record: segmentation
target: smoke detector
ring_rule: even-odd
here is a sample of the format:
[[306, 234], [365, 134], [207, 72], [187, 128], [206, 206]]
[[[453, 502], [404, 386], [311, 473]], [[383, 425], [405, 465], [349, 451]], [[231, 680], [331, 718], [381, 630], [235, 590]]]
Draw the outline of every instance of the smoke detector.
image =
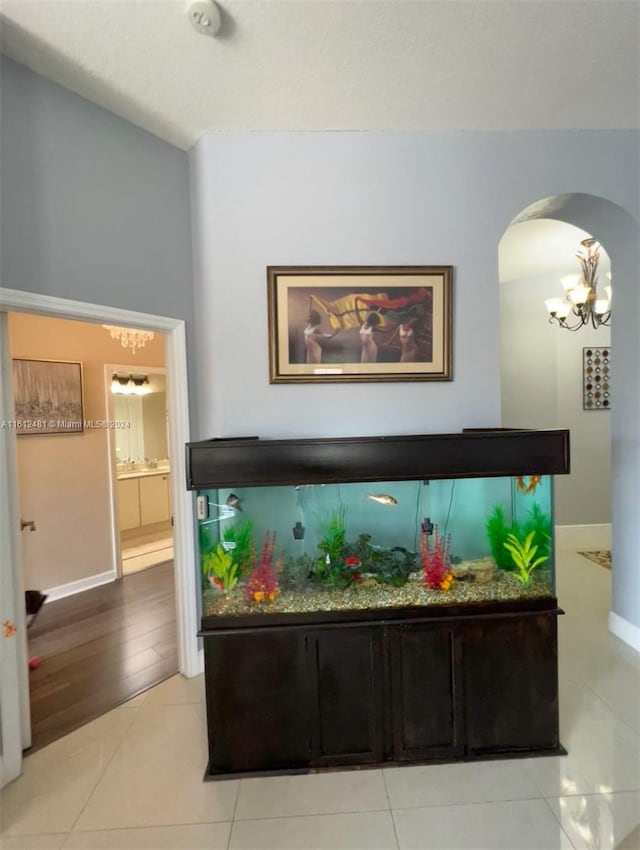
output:
[[189, 5], [187, 14], [192, 24], [197, 31], [203, 34], [211, 36], [216, 36], [220, 30], [221, 24], [221, 14], [218, 5], [212, 0], [197, 0]]

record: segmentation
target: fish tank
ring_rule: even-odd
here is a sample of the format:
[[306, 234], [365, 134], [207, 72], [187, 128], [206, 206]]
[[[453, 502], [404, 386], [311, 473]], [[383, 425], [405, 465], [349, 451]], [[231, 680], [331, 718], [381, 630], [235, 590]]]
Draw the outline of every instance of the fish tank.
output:
[[530, 476], [462, 479], [358, 482], [213, 489], [198, 492], [200, 560], [204, 615], [234, 616], [268, 612], [288, 614], [422, 606], [554, 596], [552, 497], [552, 476]]
[[[280, 448], [289, 443], [294, 451], [287, 461], [269, 467], [268, 449], [256, 475], [294, 479], [287, 483], [256, 483], [250, 454], [258, 448], [273, 446], [276, 441], [258, 441], [237, 455], [246, 461], [234, 472], [215, 441], [209, 445], [214, 457], [203, 478], [226, 477], [226, 485], [196, 488], [203, 621], [286, 615], [344, 615], [350, 612], [387, 612], [404, 609], [428, 611], [445, 605], [463, 606], [493, 602], [512, 602], [555, 598], [553, 511], [553, 475], [547, 470], [568, 467], [568, 432], [525, 432], [562, 435], [557, 448], [567, 452], [566, 458], [534, 458], [538, 472], [527, 471], [526, 444], [522, 474], [496, 474], [505, 464], [517, 468], [518, 460], [501, 457], [500, 442], [489, 442], [499, 460], [494, 464], [485, 456], [476, 432], [471, 454], [478, 455], [478, 463], [456, 449], [457, 442], [443, 445], [460, 471], [445, 477], [447, 462], [435, 461], [427, 453], [418, 463], [400, 457], [410, 449], [404, 440], [429, 438], [397, 438], [374, 445], [369, 437], [364, 448], [339, 446], [338, 457], [327, 464], [325, 454], [318, 469], [317, 444], [348, 441], [277, 441]], [[387, 474], [395, 461], [414, 477], [369, 477], [365, 480], [334, 480], [373, 472], [366, 467], [366, 454], [376, 457], [376, 449], [391, 456], [379, 464]], [[305, 466], [305, 443], [315, 443]]]

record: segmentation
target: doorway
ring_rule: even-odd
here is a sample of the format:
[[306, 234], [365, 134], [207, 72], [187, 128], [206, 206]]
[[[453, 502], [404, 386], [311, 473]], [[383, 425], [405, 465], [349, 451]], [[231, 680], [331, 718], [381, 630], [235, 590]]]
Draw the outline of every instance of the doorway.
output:
[[114, 499], [113, 512], [117, 522], [116, 533], [119, 553], [117, 567], [119, 575], [126, 576], [173, 560], [173, 511], [171, 501], [171, 460], [169, 454], [166, 370], [161, 366], [131, 368], [120, 364], [108, 364], [105, 368], [108, 419], [116, 426], [110, 430], [110, 473], [112, 478]]
[[[598, 236], [566, 222], [545, 219], [523, 221], [511, 225], [504, 233], [499, 248], [502, 421], [511, 427], [568, 428], [571, 433], [571, 475], [555, 478], [555, 500], [556, 542], [559, 547], [577, 550], [609, 550], [611, 546], [611, 419], [613, 398], [611, 388], [612, 363], [610, 327], [603, 325], [596, 329], [589, 324], [573, 333], [549, 321], [545, 300], [563, 296], [563, 280], [569, 285], [579, 277], [580, 267], [577, 257], [583, 240]], [[611, 262], [604, 243], [598, 247], [596, 273], [600, 294], [611, 281]]]
[[[35, 593], [47, 602], [34, 617], [28, 632], [30, 660], [30, 699], [33, 749], [39, 748], [178, 672], [171, 516], [163, 335], [155, 334], [142, 349], [120, 350], [120, 343], [98, 324], [20, 313], [8, 313], [9, 345], [14, 367], [14, 398], [17, 422], [24, 426], [17, 431], [17, 458], [22, 524], [23, 582], [31, 600]], [[140, 491], [137, 534], [134, 552], [113, 546], [112, 527], [127, 514], [112, 503], [111, 492], [118, 494], [123, 487]], [[138, 403], [121, 406], [120, 414], [113, 415], [113, 380], [104, 363], [121, 355], [122, 369], [135, 375], [130, 396]], [[117, 443], [139, 447], [113, 470], [110, 461], [117, 430], [128, 438]], [[160, 529], [168, 544], [163, 550], [146, 538], [157, 540]], [[130, 572], [121, 569], [121, 556], [129, 553]], [[146, 577], [133, 577], [142, 566], [151, 570]]]
[[[4, 289], [2, 293], [2, 309], [20, 313], [86, 321], [95, 324], [109, 323], [129, 327], [138, 327], [166, 334], [166, 371], [170, 392], [168, 396], [170, 453], [175, 458], [174, 471], [170, 485], [174, 519], [174, 575], [171, 581], [175, 591], [176, 641], [179, 672], [187, 676], [197, 675], [201, 666], [196, 639], [196, 585], [194, 568], [193, 508], [190, 494], [178, 483], [185, 480], [184, 455], [183, 448], [189, 437], [186, 364], [186, 347], [183, 321], [40, 295]], [[23, 748], [30, 745], [29, 707], [21, 701], [18, 711], [10, 713], [16, 724], [13, 740], [23, 740]], [[2, 373], [3, 392], [0, 396], [4, 418], [11, 419], [13, 412], [10, 402], [11, 370], [5, 368]], [[9, 549], [10, 561], [6, 561], [6, 568], [10, 569], [17, 584], [22, 585], [22, 571], [19, 547], [14, 546]], [[17, 476], [11, 463], [7, 463], [8, 482], [7, 493], [11, 503], [18, 505]], [[20, 772], [18, 751], [10, 764], [4, 758], [5, 782]], [[7, 432], [3, 452], [10, 461], [18, 441], [15, 432]], [[26, 682], [27, 672], [17, 658], [16, 672], [19, 682]], [[20, 616], [16, 615], [18, 629], [24, 628]], [[21, 597], [17, 591], [15, 605], [18, 610]], [[8, 716], [3, 707], [3, 718]], [[73, 434], [65, 439], [75, 439]]]

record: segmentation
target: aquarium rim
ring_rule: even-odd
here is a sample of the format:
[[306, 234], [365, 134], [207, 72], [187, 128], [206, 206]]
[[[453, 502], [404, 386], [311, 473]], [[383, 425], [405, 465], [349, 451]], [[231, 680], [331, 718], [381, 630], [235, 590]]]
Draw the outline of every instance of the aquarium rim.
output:
[[500, 429], [482, 430], [471, 429], [452, 434], [441, 434], [289, 439], [229, 438], [186, 443], [187, 490], [195, 490], [226, 487], [254, 487], [384, 481], [419, 480], [566, 474], [570, 472], [570, 442], [568, 429], [531, 430], [517, 429]]

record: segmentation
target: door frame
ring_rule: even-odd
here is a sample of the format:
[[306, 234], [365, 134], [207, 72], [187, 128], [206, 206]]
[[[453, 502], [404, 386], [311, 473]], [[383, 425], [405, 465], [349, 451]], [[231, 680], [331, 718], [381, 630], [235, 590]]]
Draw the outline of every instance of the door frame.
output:
[[[22, 770], [22, 752], [31, 745], [31, 733], [26, 630], [26, 615], [21, 565], [20, 506], [16, 495], [17, 487], [16, 439], [10, 427], [0, 427], [0, 668], [1, 672], [0, 691], [0, 789], [17, 778]], [[9, 424], [14, 418], [14, 409], [11, 362], [9, 355], [7, 314], [0, 310], [0, 420]]]
[[[184, 447], [190, 438], [186, 337], [184, 320], [0, 287], [0, 310], [35, 314], [62, 319], [72, 319], [94, 323], [139, 328], [166, 334], [165, 365], [168, 387], [169, 435], [170, 455], [172, 459], [171, 496], [174, 513], [174, 580], [176, 605], [177, 641], [179, 672], [190, 678], [201, 672], [197, 634], [197, 597], [194, 505], [192, 495], [184, 485], [186, 478], [186, 460]], [[12, 565], [14, 575], [21, 581], [21, 563], [14, 557]], [[11, 482], [12, 498], [18, 502], [18, 485], [15, 476]], [[9, 440], [15, 452], [15, 433], [9, 431]], [[0, 419], [10, 418], [4, 410], [0, 410]]]
[[[112, 428], [109, 432], [108, 448], [109, 482], [111, 506], [111, 535], [114, 578], [121, 578], [123, 574], [122, 569], [122, 558], [119, 522], [118, 484], [115, 441], [116, 431]], [[108, 421], [113, 421], [115, 417], [113, 410], [113, 396], [110, 385], [111, 377], [113, 372], [132, 372], [131, 365], [108, 363], [104, 365], [105, 393], [105, 399]], [[167, 371], [165, 358], [165, 365], [159, 367], [155, 366], [139, 366], [138, 372], [148, 374], [162, 374], [166, 377]], [[169, 436], [169, 422], [167, 422], [167, 436], [169, 460], [171, 469], [171, 453], [172, 449]], [[167, 411], [169, 411], [169, 400], [172, 389], [167, 383]], [[174, 517], [173, 501], [171, 496], [171, 517]], [[173, 539], [175, 533], [174, 524], [172, 524], [171, 535]]]

